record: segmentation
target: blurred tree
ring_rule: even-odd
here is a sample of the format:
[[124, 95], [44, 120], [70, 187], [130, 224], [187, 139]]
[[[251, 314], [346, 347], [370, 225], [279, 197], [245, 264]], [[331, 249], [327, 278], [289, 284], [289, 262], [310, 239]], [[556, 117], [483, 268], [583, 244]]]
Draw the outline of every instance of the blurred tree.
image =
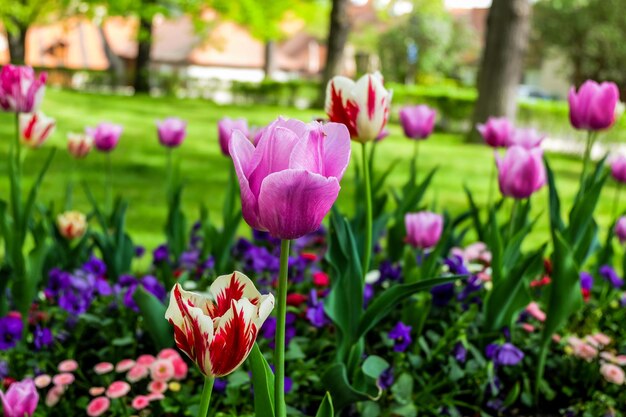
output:
[[61, 12], [67, 5], [64, 0], [0, 0], [0, 18], [7, 32], [10, 59], [13, 64], [24, 64], [26, 51], [26, 37], [28, 29], [32, 24], [45, 18], [54, 12]]
[[570, 65], [564, 69], [574, 85], [579, 85], [587, 79], [612, 80], [618, 83], [622, 88], [622, 93], [626, 93], [626, 72], [623, 67], [626, 60], [626, 14], [622, 12], [626, 9], [626, 0], [541, 0], [534, 6], [533, 27], [533, 35], [543, 48], [533, 48], [534, 52], [542, 58], [551, 53], [565, 57]]
[[320, 97], [324, 97], [328, 81], [334, 76], [340, 73], [341, 67], [343, 60], [343, 54], [350, 30], [350, 24], [348, 18], [347, 10], [349, 2], [348, 0], [332, 0], [332, 5], [329, 22], [327, 41], [327, 50], [326, 63], [323, 72]]
[[478, 98], [475, 106], [469, 138], [470, 141], [479, 141], [479, 135], [475, 128], [476, 124], [484, 122], [489, 116], [505, 116], [511, 118], [515, 117], [517, 102], [516, 104], [517, 89], [522, 76], [524, 57], [527, 48], [529, 35], [531, 6], [530, 0], [494, 0], [489, 12], [486, 39], [481, 64], [478, 76]]
[[320, 24], [320, 16], [324, 8], [324, 1], [319, 0], [213, 0], [212, 7], [220, 14], [223, 19], [231, 20], [249, 29], [252, 35], [265, 43], [264, 66], [265, 77], [269, 79], [276, 68], [275, 51], [277, 42], [283, 39], [286, 33], [285, 28], [286, 24], [295, 20], [302, 20], [302, 24], [308, 29]]

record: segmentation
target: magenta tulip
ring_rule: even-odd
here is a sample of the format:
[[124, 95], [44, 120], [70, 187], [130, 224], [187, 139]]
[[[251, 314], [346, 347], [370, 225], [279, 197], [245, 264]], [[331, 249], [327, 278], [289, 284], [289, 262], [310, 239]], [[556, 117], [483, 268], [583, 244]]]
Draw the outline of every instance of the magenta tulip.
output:
[[438, 214], [426, 211], [415, 213], [407, 213], [405, 216], [406, 238], [406, 242], [412, 246], [419, 249], [428, 249], [436, 246], [440, 239], [443, 229], [443, 217]]
[[626, 242], [626, 216], [621, 216], [618, 220], [615, 225], [614, 231], [619, 240], [622, 244]]
[[506, 152], [503, 159], [496, 154], [496, 163], [498, 170], [498, 177], [501, 193], [505, 196], [521, 199], [528, 198], [545, 184], [546, 180], [546, 176], [545, 167], [543, 161], [543, 151], [539, 148], [526, 149], [520, 146], [511, 146]]
[[400, 121], [405, 134], [408, 138], [415, 139], [425, 139], [430, 136], [434, 128], [436, 115], [436, 111], [428, 106], [424, 105], [405, 107], [400, 110], [399, 115]]
[[502, 148], [507, 146], [513, 135], [514, 131], [514, 125], [505, 117], [495, 118], [497, 117], [488, 117], [486, 124], [477, 124], [477, 129], [489, 147], [498, 148]]
[[37, 77], [33, 68], [26, 66], [5, 65], [0, 72], [0, 107], [6, 111], [21, 113], [29, 113], [37, 111], [45, 91], [45, 84], [47, 77], [47, 73], [43, 72]]
[[180, 146], [185, 138], [186, 134], [186, 129], [187, 123], [180, 119], [171, 117], [173, 118], [167, 118], [161, 121], [157, 121], [157, 129], [159, 141], [163, 146], [171, 148]]
[[622, 155], [619, 155], [612, 161], [611, 166], [611, 174], [615, 180], [621, 183], [626, 183], [626, 156]]
[[580, 130], [596, 131], [606, 129], [612, 126], [615, 121], [616, 114], [616, 110], [619, 100], [619, 91], [617, 85], [611, 82], [604, 82], [600, 84], [591, 80], [586, 80], [578, 90], [578, 93], [573, 86], [569, 92], [568, 98], [570, 110], [570, 121], [573, 127]]
[[35, 384], [32, 379], [25, 379], [25, 380], [11, 384], [5, 395], [0, 389], [0, 399], [2, 403], [5, 417], [19, 417], [32, 416], [37, 408], [39, 397]]
[[516, 130], [515, 128], [505, 147], [520, 146], [526, 149], [532, 149], [540, 146], [542, 141], [545, 139], [545, 135], [540, 133], [532, 128], [521, 128]]
[[243, 119], [231, 119], [226, 117], [218, 121], [218, 134], [219, 142], [223, 155], [228, 156], [230, 155], [229, 150], [229, 145], [233, 131], [238, 130], [242, 132], [245, 136], [249, 136], [249, 132], [247, 120]]
[[122, 126], [104, 122], [93, 128], [87, 128], [86, 131], [87, 135], [92, 138], [94, 145], [99, 151], [106, 152], [110, 152], [117, 146], [120, 137], [123, 130]]
[[306, 123], [293, 119], [286, 120], [279, 118], [266, 128], [256, 148], [241, 131], [235, 130], [232, 136], [229, 149], [240, 184], [243, 217], [250, 226], [258, 230], [267, 231], [274, 237], [284, 239], [295, 239], [318, 229], [323, 219], [337, 198], [340, 188], [339, 183], [347, 167], [350, 157], [350, 138], [348, 130], [344, 125], [333, 123], [323, 125], [317, 122]]
[[341, 123], [347, 126], [353, 140], [363, 143], [376, 140], [381, 134], [387, 124], [392, 93], [384, 88], [382, 77], [379, 73], [363, 75], [360, 79], [355, 82], [348, 78], [341, 76], [336, 76], [327, 84], [325, 107], [326, 112], [331, 122]]

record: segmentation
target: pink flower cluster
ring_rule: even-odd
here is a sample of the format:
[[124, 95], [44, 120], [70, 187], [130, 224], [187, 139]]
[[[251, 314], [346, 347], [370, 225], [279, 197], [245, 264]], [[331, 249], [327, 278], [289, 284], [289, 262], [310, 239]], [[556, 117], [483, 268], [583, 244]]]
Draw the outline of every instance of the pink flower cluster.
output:
[[164, 393], [169, 389], [176, 392], [180, 386], [177, 381], [187, 378], [188, 365], [177, 351], [173, 349], [164, 349], [155, 356], [147, 354], [140, 355], [136, 360], [130, 359], [125, 359], [114, 365], [108, 362], [99, 363], [94, 366], [94, 372], [98, 375], [104, 375], [112, 373], [124, 374], [127, 381], [117, 380], [111, 383], [107, 387], [97, 386], [92, 387], [89, 392], [94, 397], [87, 406], [87, 415], [93, 417], [99, 416], [106, 412], [111, 406], [111, 400], [117, 399], [121, 401], [129, 395], [133, 389], [137, 391], [143, 391], [138, 386], [140, 381], [147, 380], [146, 388], [147, 392], [133, 396], [130, 405], [134, 410], [143, 410], [148, 408], [151, 402], [164, 399]]
[[45, 399], [45, 403], [48, 407], [52, 407], [56, 405], [67, 390], [75, 381], [74, 371], [78, 370], [78, 363], [72, 359], [68, 359], [59, 363], [57, 367], [58, 373], [53, 376], [46, 374], [42, 374], [34, 378], [35, 387], [42, 390], [52, 385], [48, 390]]
[[626, 381], [626, 375], [622, 367], [626, 366], [626, 355], [617, 355], [609, 350], [605, 350], [612, 342], [610, 337], [602, 333], [597, 333], [587, 336], [583, 339], [573, 336], [567, 338], [568, 349], [573, 353], [573, 355], [588, 362], [591, 362], [598, 357], [600, 366], [599, 371], [606, 381], [618, 385], [623, 385]]

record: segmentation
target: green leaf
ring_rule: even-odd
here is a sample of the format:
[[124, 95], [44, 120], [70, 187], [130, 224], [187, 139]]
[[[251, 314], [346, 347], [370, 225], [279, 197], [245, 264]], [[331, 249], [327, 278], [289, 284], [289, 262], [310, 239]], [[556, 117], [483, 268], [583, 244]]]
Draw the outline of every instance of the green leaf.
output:
[[334, 411], [332, 398], [329, 392], [326, 392], [326, 393], [320, 406], [316, 414], [316, 417], [334, 417]]
[[389, 363], [382, 358], [378, 356], [374, 355], [369, 355], [366, 359], [361, 367], [364, 374], [374, 379], [378, 379], [385, 370], [389, 368]]
[[480, 218], [480, 211], [473, 198], [472, 194], [467, 185], [463, 186], [470, 208], [470, 212], [474, 227], [478, 237], [478, 240], [484, 242], [486, 237], [484, 228]]
[[255, 344], [247, 360], [252, 373], [252, 383], [254, 390], [254, 403], [255, 415], [258, 417], [274, 417], [274, 375], [265, 358], [261, 352], [257, 344]]
[[361, 401], [372, 399], [376, 399], [376, 396], [372, 396], [365, 392], [360, 391], [354, 388], [348, 381], [346, 366], [342, 363], [335, 363], [326, 371], [322, 377], [323, 384], [332, 394], [334, 406], [337, 411], [340, 411], [348, 405]]
[[406, 373], [402, 373], [397, 379], [394, 383], [391, 388], [392, 393], [394, 394], [394, 398], [396, 402], [402, 405], [410, 403], [412, 398], [414, 386], [414, 381], [410, 374]]
[[357, 336], [359, 338], [363, 336], [391, 312], [398, 308], [399, 305], [414, 294], [429, 289], [434, 286], [443, 284], [455, 281], [465, 276], [450, 276], [447, 277], [427, 279], [411, 284], [401, 284], [393, 286], [387, 289], [370, 304], [363, 314], [358, 327]]
[[173, 346], [173, 332], [171, 326], [165, 318], [166, 308], [154, 295], [146, 291], [142, 286], [138, 286], [133, 294], [133, 298], [139, 308], [147, 330], [156, 346], [158, 350]]

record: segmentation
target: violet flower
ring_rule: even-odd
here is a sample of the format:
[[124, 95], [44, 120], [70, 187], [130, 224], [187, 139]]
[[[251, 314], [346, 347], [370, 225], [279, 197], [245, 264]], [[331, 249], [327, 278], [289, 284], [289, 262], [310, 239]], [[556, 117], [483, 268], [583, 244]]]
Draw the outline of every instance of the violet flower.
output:
[[22, 339], [23, 324], [22, 319], [17, 315], [10, 314], [0, 319], [0, 351], [4, 351], [12, 348]]
[[396, 325], [388, 334], [388, 338], [394, 341], [394, 351], [399, 352], [404, 352], [410, 346], [412, 342], [411, 333], [412, 327], [403, 323], [400, 320]]

